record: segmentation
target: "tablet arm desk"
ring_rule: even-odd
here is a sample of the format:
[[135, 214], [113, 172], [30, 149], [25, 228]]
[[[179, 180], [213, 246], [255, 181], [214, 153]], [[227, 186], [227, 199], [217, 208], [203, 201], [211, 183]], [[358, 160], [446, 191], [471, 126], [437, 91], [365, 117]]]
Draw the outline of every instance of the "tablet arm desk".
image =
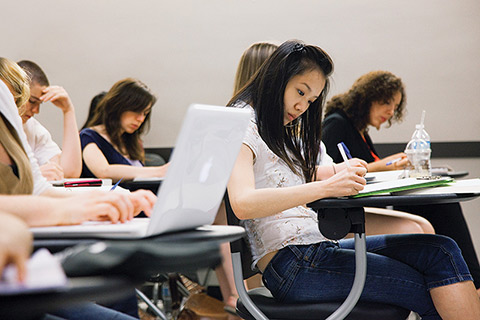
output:
[[404, 195], [396, 195], [374, 196], [353, 199], [347, 198], [325, 199], [319, 200], [308, 204], [318, 215], [318, 222], [320, 231], [326, 237], [333, 240], [339, 240], [346, 236], [349, 232], [355, 233], [355, 254], [356, 266], [354, 282], [349, 294], [344, 302], [327, 320], [340, 319], [344, 319], [350, 312], [358, 301], [363, 290], [366, 277], [367, 260], [366, 253], [365, 224], [364, 207], [380, 207], [392, 205], [412, 205], [431, 204], [450, 203], [470, 200], [480, 196], [480, 194], [470, 193], [466, 194]]

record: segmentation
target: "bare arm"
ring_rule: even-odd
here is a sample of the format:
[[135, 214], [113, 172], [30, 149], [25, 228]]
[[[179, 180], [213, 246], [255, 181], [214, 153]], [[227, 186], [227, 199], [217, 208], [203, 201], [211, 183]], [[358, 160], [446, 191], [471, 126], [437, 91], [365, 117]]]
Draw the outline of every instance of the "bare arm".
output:
[[109, 220], [113, 222], [124, 222], [133, 218], [133, 216], [144, 210], [149, 215], [157, 197], [151, 191], [139, 190], [131, 193], [123, 193], [94, 191], [58, 198], [48, 196], [14, 195], [0, 195], [0, 205], [3, 211], [17, 216], [25, 221], [29, 227], [40, 226], [46, 226], [78, 224], [90, 220]]
[[228, 184], [228, 189], [231, 205], [239, 219], [249, 219], [269, 216], [294, 207], [301, 205], [323, 198], [344, 196], [357, 194], [361, 190], [365, 184], [364, 176], [366, 169], [357, 167], [343, 170], [332, 177], [324, 181], [316, 181], [296, 186], [281, 188], [275, 188], [255, 189], [255, 183], [253, 171], [253, 153], [247, 145], [242, 145], [241, 149]]
[[[405, 153], [398, 153], [384, 158], [379, 161], [372, 162], [367, 164], [367, 168], [369, 172], [385, 171], [394, 170], [400, 170], [405, 168], [409, 163]], [[397, 160], [398, 159], [402, 159], [398, 161], [392, 161]], [[391, 162], [393, 163], [386, 165]]]
[[110, 178], [116, 181], [122, 178], [125, 179], [132, 179], [138, 177], [161, 177], [165, 176], [168, 165], [149, 167], [139, 167], [127, 165], [113, 164], [109, 164], [107, 160], [101, 151], [95, 143], [90, 143], [83, 149], [83, 159], [90, 170], [96, 177], [103, 178]]
[[49, 181], [61, 180], [65, 178], [63, 169], [60, 164], [60, 160], [61, 154], [58, 154], [50, 159], [48, 162], [40, 166], [40, 169], [43, 176]]
[[55, 86], [51, 86], [43, 90], [43, 95], [39, 98], [43, 101], [51, 101], [56, 106], [62, 110], [64, 118], [63, 129], [63, 136], [62, 151], [59, 162], [60, 166], [62, 167], [65, 178], [77, 178], [80, 176], [82, 167], [80, 137], [79, 137], [74, 108], [73, 104], [68, 94], [63, 87]]

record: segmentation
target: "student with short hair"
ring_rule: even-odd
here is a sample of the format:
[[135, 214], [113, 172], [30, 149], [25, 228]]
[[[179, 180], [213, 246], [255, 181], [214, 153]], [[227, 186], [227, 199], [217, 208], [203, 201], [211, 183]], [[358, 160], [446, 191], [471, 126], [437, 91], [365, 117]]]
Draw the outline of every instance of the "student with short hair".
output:
[[[68, 94], [64, 88], [59, 86], [50, 86], [49, 81], [45, 73], [36, 63], [26, 60], [18, 61], [19, 66], [26, 71], [30, 78], [30, 96], [27, 102], [20, 110], [24, 129], [29, 143], [39, 163], [42, 174], [49, 180], [60, 180], [64, 178], [79, 178], [81, 171], [81, 152], [74, 106]], [[63, 112], [63, 138], [62, 149], [54, 142], [49, 131], [38, 121], [33, 116], [39, 113], [41, 104], [49, 101]]]

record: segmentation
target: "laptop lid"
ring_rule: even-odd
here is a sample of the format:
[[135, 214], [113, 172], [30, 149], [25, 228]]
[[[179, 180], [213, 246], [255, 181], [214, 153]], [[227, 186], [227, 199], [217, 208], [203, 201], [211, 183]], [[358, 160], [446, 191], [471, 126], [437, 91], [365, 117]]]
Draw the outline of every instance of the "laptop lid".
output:
[[154, 207], [147, 233], [148, 236], [170, 231], [188, 229], [207, 224], [212, 224], [225, 192], [228, 180], [242, 143], [251, 114], [248, 110], [235, 108], [219, 107], [198, 104], [190, 106], [188, 110], [174, 149], [170, 159], [170, 164], [166, 176], [158, 193], [158, 199]]
[[63, 238], [140, 238], [168, 232], [189, 229], [213, 223], [224, 194], [228, 180], [243, 140], [251, 115], [250, 111], [243, 109], [197, 104], [193, 104], [188, 109], [173, 151], [167, 173], [157, 194], [158, 198], [154, 207], [150, 219], [137, 218], [125, 224], [114, 224], [98, 222], [90, 222], [80, 225], [30, 228], [36, 238], [50, 238], [54, 237]]

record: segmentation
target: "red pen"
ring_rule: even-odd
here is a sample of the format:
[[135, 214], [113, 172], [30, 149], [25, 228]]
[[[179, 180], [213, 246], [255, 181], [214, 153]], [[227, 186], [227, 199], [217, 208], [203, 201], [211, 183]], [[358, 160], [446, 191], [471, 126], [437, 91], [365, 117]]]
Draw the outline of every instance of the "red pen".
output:
[[64, 187], [78, 187], [97, 186], [101, 186], [102, 184], [102, 180], [100, 179], [92, 179], [90, 180], [78, 180], [68, 181], [64, 182]]

